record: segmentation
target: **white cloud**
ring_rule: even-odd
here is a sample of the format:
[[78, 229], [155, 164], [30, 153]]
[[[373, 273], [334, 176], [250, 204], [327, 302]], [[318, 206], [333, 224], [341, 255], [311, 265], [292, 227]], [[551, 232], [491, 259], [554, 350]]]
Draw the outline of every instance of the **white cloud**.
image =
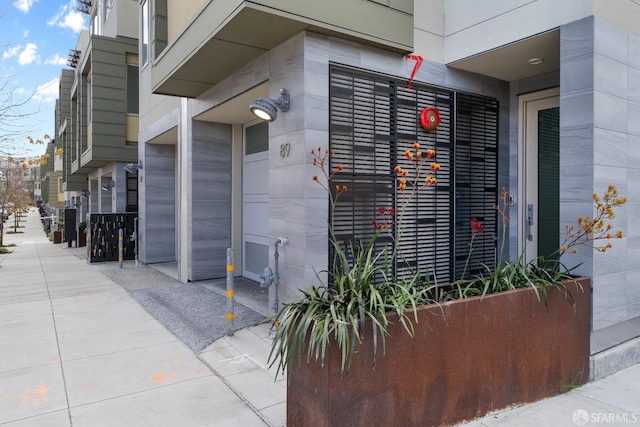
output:
[[86, 28], [85, 17], [81, 12], [74, 10], [73, 5], [75, 4], [73, 1], [69, 4], [65, 5], [61, 5], [57, 12], [47, 23], [48, 26], [56, 26], [72, 30], [75, 34]]
[[43, 84], [37, 87], [34, 95], [33, 99], [39, 102], [49, 103], [54, 102], [58, 98], [59, 94], [59, 78], [55, 78], [50, 81]]
[[19, 53], [23, 46], [19, 45], [15, 45], [13, 46], [8, 48], [4, 51], [2, 56], [3, 60], [15, 56]]
[[26, 39], [29, 35], [29, 31], [28, 29], [24, 29], [23, 32], [23, 38], [25, 38]]
[[53, 57], [46, 59], [45, 62], [46, 65], [65, 66], [66, 64], [67, 58], [63, 57], [61, 57], [57, 52]]
[[64, 28], [70, 28], [73, 32], [77, 33], [81, 31], [85, 27], [85, 23], [84, 16], [81, 12], [77, 11], [72, 11], [66, 15], [63, 22], [60, 26]]
[[52, 26], [57, 25], [57, 24], [61, 19], [64, 14], [67, 10], [68, 9], [68, 5], [61, 5], [58, 10], [58, 11], [47, 23], [48, 26]]
[[13, 2], [13, 6], [24, 13], [28, 13], [34, 2], [34, 0], [16, 0]]
[[17, 62], [21, 65], [28, 65], [39, 60], [39, 56], [37, 52], [37, 46], [33, 43], [28, 43], [20, 54]]

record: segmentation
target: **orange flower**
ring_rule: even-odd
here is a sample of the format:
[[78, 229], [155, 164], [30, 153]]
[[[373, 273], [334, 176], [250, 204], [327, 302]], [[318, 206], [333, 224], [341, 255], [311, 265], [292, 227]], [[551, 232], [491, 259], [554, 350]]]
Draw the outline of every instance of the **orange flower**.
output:
[[343, 166], [340, 164], [339, 163], [336, 167], [336, 168], [338, 171], [342, 171], [343, 170]]
[[394, 169], [394, 170], [397, 174], [401, 174], [402, 172], [402, 168], [400, 166], [396, 166]]
[[401, 174], [403, 177], [407, 177], [408, 175], [408, 170], [404, 169], [403, 169], [401, 173]]
[[415, 150], [419, 150], [420, 146], [420, 144], [416, 142], [416, 143], [413, 144], [413, 146]]
[[436, 171], [440, 170], [440, 164], [433, 162], [430, 166], [432, 171]]
[[413, 160], [413, 154], [408, 150], [406, 150], [405, 153], [404, 153], [407, 158], [411, 161]]
[[427, 152], [427, 158], [431, 158], [435, 156], [436, 152], [436, 151], [432, 149], [428, 149]]
[[416, 153], [416, 157], [419, 159], [423, 158], [422, 157], [422, 153], [421, 151], [417, 151]]
[[318, 181], [318, 176], [317, 175], [313, 175], [313, 179], [314, 181]]

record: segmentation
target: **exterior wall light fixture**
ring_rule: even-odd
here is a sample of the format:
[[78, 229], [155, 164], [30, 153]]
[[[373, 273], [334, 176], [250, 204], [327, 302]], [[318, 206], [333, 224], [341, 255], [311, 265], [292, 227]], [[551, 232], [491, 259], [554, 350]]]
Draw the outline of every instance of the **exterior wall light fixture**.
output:
[[288, 111], [290, 107], [290, 97], [286, 89], [280, 89], [280, 96], [278, 99], [274, 99], [265, 97], [260, 97], [250, 105], [250, 109], [253, 114], [260, 119], [266, 121], [274, 121], [277, 117], [277, 110], [284, 112]]
[[123, 169], [127, 172], [131, 174], [134, 174], [138, 171], [136, 170], [142, 169], [142, 162], [140, 161], [137, 162], [139, 163], [129, 163], [124, 166]]
[[115, 186], [115, 182], [113, 181], [114, 180], [110, 181], [102, 183], [101, 187], [102, 191], [109, 191]]

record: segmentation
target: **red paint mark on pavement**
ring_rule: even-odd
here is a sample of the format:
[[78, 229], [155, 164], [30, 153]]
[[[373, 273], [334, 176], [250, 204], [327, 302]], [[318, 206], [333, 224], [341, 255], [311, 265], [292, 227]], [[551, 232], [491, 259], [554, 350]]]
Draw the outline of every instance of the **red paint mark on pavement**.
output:
[[163, 383], [168, 382], [174, 379], [176, 375], [175, 373], [171, 372], [166, 374], [163, 372], [159, 371], [154, 375], [150, 378], [151, 382], [158, 383]]
[[49, 390], [42, 382], [38, 386], [27, 388], [23, 393], [21, 403], [21, 407], [38, 406], [42, 405], [47, 402], [47, 394]]

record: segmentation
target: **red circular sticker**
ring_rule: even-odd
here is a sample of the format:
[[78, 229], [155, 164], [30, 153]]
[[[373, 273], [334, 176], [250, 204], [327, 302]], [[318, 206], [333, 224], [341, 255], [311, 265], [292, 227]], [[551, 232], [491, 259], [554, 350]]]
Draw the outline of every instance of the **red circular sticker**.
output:
[[420, 117], [420, 124], [426, 131], [430, 132], [436, 129], [436, 128], [441, 122], [439, 111], [435, 108], [431, 107], [427, 107], [422, 110]]

